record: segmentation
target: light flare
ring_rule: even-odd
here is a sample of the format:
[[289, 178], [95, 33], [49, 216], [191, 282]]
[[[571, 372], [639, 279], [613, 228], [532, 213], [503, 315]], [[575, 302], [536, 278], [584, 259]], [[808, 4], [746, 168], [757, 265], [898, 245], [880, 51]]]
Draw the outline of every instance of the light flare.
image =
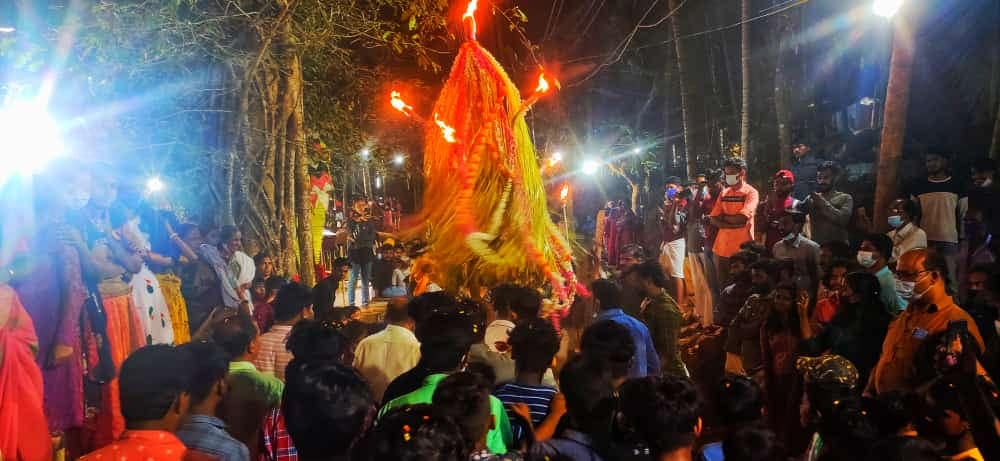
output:
[[570, 189], [568, 183], [561, 188], [560, 193], [560, 200], [564, 202], [567, 200], [569, 195]]
[[435, 112], [434, 117], [435, 124], [439, 126], [442, 132], [443, 137], [447, 143], [455, 143], [458, 141], [455, 137], [455, 129], [447, 124], [439, 118], [438, 114]]

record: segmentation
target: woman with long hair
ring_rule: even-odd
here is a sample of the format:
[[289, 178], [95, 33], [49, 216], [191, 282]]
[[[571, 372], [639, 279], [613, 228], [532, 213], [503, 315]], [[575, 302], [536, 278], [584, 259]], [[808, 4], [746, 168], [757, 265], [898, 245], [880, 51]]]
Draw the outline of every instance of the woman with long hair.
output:
[[840, 295], [840, 307], [838, 312], [822, 331], [815, 331], [807, 317], [799, 317], [803, 340], [800, 346], [800, 352], [805, 355], [816, 355], [830, 353], [843, 356], [852, 362], [858, 370], [860, 377], [859, 382], [865, 383], [872, 369], [878, 361], [881, 350], [891, 318], [880, 297], [880, 285], [876, 276], [865, 272], [856, 272], [847, 275], [845, 284]]
[[767, 410], [771, 426], [789, 455], [797, 455], [804, 449], [807, 441], [807, 435], [800, 424], [799, 407], [802, 391], [801, 378], [795, 367], [801, 336], [800, 321], [802, 306], [808, 307], [808, 294], [799, 294], [793, 281], [785, 281], [776, 286], [769, 297], [769, 309], [761, 328], [760, 338], [764, 371]]

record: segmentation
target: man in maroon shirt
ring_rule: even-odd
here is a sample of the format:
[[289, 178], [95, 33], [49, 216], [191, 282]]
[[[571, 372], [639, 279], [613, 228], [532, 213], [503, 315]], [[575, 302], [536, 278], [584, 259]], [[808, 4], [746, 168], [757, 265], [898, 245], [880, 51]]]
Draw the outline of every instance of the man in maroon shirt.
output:
[[780, 242], [785, 235], [782, 231], [780, 221], [786, 210], [797, 207], [799, 201], [791, 195], [795, 182], [794, 174], [788, 170], [780, 170], [772, 177], [772, 191], [768, 194], [767, 198], [760, 203], [757, 215], [758, 219], [758, 228], [765, 231], [757, 234], [758, 242], [763, 243], [769, 255], [775, 243]]

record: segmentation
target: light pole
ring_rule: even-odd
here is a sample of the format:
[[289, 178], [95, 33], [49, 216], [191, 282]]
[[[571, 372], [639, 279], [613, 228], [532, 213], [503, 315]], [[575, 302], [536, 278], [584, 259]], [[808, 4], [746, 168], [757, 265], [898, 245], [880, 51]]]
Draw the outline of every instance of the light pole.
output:
[[913, 28], [916, 22], [907, 18], [906, 13], [896, 16], [903, 4], [903, 0], [875, 0], [872, 10], [874, 14], [887, 18], [893, 27], [892, 42], [892, 52], [885, 101], [882, 133], [878, 157], [872, 231], [884, 232], [887, 228], [888, 207], [898, 194], [898, 170], [904, 142], [915, 48]]

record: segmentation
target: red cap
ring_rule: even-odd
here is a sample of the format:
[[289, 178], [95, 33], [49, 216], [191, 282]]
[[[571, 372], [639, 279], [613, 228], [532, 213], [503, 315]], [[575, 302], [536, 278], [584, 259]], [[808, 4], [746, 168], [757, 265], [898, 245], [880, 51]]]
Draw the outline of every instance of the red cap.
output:
[[793, 173], [790, 170], [784, 169], [779, 171], [774, 175], [774, 179], [780, 179], [778, 178], [786, 179], [793, 183], [795, 181]]

